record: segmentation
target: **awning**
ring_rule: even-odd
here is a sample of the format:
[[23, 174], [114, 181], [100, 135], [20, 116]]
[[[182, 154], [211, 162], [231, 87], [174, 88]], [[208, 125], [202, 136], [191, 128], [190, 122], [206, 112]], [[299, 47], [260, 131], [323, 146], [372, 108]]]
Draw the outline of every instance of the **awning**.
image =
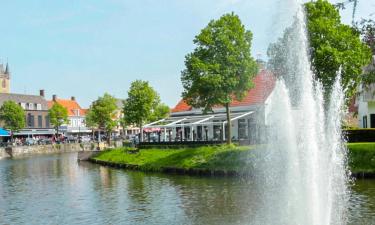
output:
[[[143, 131], [147, 132], [152, 129], [159, 129], [179, 127], [201, 126], [216, 125], [224, 125], [227, 123], [227, 119], [226, 114], [220, 113], [212, 114], [201, 115], [187, 116], [181, 116], [171, 117], [160, 120], [147, 124], [143, 127]], [[235, 121], [242, 118], [250, 115], [254, 113], [254, 111], [248, 111], [246, 112], [241, 112], [231, 113], [230, 121]]]
[[10, 133], [2, 128], [0, 128], [0, 137], [6, 137], [10, 136]]

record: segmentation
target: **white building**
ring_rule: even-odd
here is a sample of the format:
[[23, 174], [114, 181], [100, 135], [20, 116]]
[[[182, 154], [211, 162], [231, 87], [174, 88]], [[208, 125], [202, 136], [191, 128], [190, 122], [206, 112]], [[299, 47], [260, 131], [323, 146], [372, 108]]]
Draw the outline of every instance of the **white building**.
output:
[[[356, 100], [356, 104], [358, 107], [358, 126], [361, 128], [375, 128], [375, 83], [371, 84], [368, 88], [361, 87], [359, 91], [359, 95]], [[374, 70], [375, 68], [375, 56], [373, 56], [372, 64], [365, 68], [365, 70]]]
[[81, 107], [77, 102], [75, 98], [76, 97], [71, 97], [71, 99], [58, 99], [56, 95], [53, 95], [53, 99], [50, 101], [48, 101], [48, 107], [50, 108], [56, 103], [60, 104], [61, 105], [67, 109], [68, 113], [68, 119], [69, 123], [67, 124], [63, 124], [58, 130], [66, 136], [72, 135], [73, 136], [78, 136], [86, 134], [91, 134], [92, 130], [87, 127], [86, 126], [85, 119], [87, 110], [82, 108]]

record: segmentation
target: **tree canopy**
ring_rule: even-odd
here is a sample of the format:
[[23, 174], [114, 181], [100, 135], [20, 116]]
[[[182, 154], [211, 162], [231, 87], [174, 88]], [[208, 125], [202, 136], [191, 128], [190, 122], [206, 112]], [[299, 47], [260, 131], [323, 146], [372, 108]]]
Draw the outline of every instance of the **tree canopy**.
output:
[[25, 112], [23, 108], [19, 105], [16, 103], [12, 101], [5, 101], [1, 107], [0, 108], [0, 121], [2, 121], [4, 125], [4, 128], [10, 130], [12, 133], [13, 137], [13, 133], [18, 131], [26, 126], [25, 116]]
[[55, 102], [51, 108], [49, 110], [50, 123], [54, 126], [57, 131], [57, 134], [59, 134], [59, 127], [63, 125], [64, 124], [68, 123], [68, 112], [66, 108], [60, 104], [56, 102]]
[[[233, 13], [223, 15], [219, 20], [213, 20], [197, 35], [193, 41], [196, 46], [192, 53], [188, 54], [185, 58], [185, 68], [182, 72], [181, 80], [184, 89], [182, 96], [188, 104], [194, 107], [202, 107], [205, 112], [212, 111], [212, 107], [216, 105], [226, 106], [228, 126], [230, 128], [230, 115], [229, 106], [233, 97], [240, 101], [243, 98], [249, 89], [253, 87], [252, 78], [258, 73], [258, 67], [255, 61], [250, 54], [252, 38], [252, 33], [248, 30], [246, 30], [239, 17]], [[231, 141], [231, 133], [229, 128], [227, 131], [228, 143]]]
[[116, 125], [117, 123], [115, 120], [115, 115], [117, 108], [116, 101], [118, 100], [112, 96], [107, 93], [106, 93], [101, 97], [100, 97], [92, 103], [86, 115], [86, 124], [91, 127], [96, 127], [98, 128], [106, 131], [108, 136], [107, 138], [108, 142], [110, 139], [110, 135], [113, 129]]
[[[141, 128], [146, 122], [155, 119], [166, 116], [164, 112], [164, 106], [160, 104], [160, 98], [157, 92], [151, 87], [147, 81], [137, 80], [132, 82], [131, 86], [128, 92], [128, 98], [125, 100], [123, 112], [124, 112], [124, 120], [126, 124], [135, 124]], [[141, 140], [143, 140], [142, 135], [141, 136]]]
[[[357, 28], [361, 34], [363, 42], [368, 45], [368, 46], [371, 50], [374, 58], [375, 56], [375, 21], [370, 19], [362, 19], [362, 20], [358, 25], [357, 23]], [[362, 84], [363, 82], [364, 87], [370, 87], [368, 86], [374, 83], [375, 83], [375, 58], [369, 65], [365, 67], [362, 79]]]
[[[358, 86], [362, 80], [362, 68], [370, 62], [371, 57], [371, 53], [368, 47], [361, 41], [360, 34], [356, 29], [348, 25], [342, 24], [338, 9], [326, 0], [318, 0], [305, 3], [308, 36], [310, 43], [310, 54], [312, 66], [316, 79], [322, 82], [326, 94], [329, 94], [338, 72], [341, 67], [342, 86], [345, 91], [346, 97], [350, 98], [356, 93]], [[293, 25], [285, 30], [283, 37], [279, 39], [276, 43], [269, 45], [268, 54], [270, 58], [269, 63], [274, 72], [280, 76], [284, 76], [286, 72], [291, 72], [285, 70], [285, 44], [292, 35]]]
[[342, 24], [339, 12], [333, 5], [326, 0], [316, 0], [318, 1], [305, 3], [305, 7], [307, 15], [307, 26], [311, 49], [311, 54], [312, 62], [315, 74], [322, 82], [326, 92], [330, 92], [332, 86], [335, 80], [337, 73], [341, 66], [342, 85], [344, 90], [346, 90], [346, 96], [350, 98], [356, 93], [358, 86], [361, 82], [362, 68], [370, 62], [371, 56], [370, 49], [361, 41], [359, 32], [348, 25]]

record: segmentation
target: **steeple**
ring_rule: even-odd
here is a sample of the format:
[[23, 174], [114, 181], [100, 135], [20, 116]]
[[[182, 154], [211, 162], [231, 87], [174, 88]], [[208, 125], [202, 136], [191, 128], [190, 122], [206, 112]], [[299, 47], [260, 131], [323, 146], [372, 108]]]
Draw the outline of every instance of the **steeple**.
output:
[[9, 67], [8, 62], [7, 62], [5, 70], [5, 74], [9, 75], [10, 71], [9, 72]]

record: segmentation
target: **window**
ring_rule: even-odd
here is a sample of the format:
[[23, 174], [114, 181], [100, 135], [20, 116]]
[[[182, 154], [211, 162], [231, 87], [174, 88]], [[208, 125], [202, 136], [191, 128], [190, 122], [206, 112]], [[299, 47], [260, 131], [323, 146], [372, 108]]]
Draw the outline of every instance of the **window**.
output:
[[[222, 135], [221, 132], [222, 132], [221, 129], [221, 125], [216, 125], [218, 124], [214, 125], [213, 126], [213, 136], [214, 140], [220, 140]], [[212, 122], [217, 123], [221, 121], [215, 120]]]
[[247, 136], [247, 123], [245, 119], [239, 119], [238, 122], [238, 138], [241, 139], [245, 139], [249, 138]]
[[34, 104], [30, 103], [27, 103], [28, 107], [29, 110], [33, 110], [34, 108]]
[[38, 110], [42, 110], [42, 108], [41, 104], [37, 104], [36, 109]]
[[40, 115], [38, 115], [38, 127], [41, 128], [43, 127], [42, 120], [42, 116]]
[[29, 113], [27, 119], [27, 123], [28, 127], [34, 127], [35, 125], [34, 119], [34, 115], [33, 115]]
[[6, 88], [6, 80], [4, 78], [2, 82], [2, 87], [5, 88]]
[[371, 114], [370, 117], [370, 126], [371, 128], [375, 128], [375, 114]]
[[367, 128], [367, 115], [365, 116], [363, 116], [363, 122], [362, 120], [363, 126], [363, 128]]
[[45, 116], [45, 123], [47, 128], [51, 127], [50, 126], [50, 121], [49, 116]]
[[21, 107], [24, 109], [26, 109], [26, 103], [21, 103]]
[[197, 139], [199, 140], [203, 140], [203, 137], [202, 132], [203, 134], [202, 130], [202, 126], [197, 126]]

